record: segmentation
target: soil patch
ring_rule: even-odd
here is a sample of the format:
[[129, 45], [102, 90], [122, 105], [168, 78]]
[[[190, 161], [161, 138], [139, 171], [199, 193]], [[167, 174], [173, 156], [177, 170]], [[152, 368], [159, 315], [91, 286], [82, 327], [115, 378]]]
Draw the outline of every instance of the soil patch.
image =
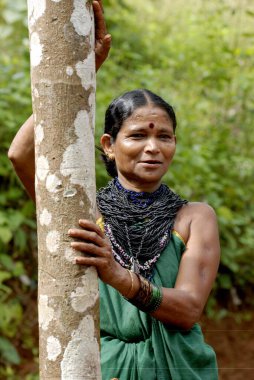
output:
[[217, 355], [218, 364], [219, 368], [220, 380], [242, 380], [246, 379], [250, 380], [254, 380], [254, 313], [250, 313], [249, 316], [248, 321], [238, 321], [240, 316], [236, 316], [232, 315], [217, 321], [211, 320], [205, 317], [202, 320], [201, 324], [205, 336], [206, 342], [213, 347]]

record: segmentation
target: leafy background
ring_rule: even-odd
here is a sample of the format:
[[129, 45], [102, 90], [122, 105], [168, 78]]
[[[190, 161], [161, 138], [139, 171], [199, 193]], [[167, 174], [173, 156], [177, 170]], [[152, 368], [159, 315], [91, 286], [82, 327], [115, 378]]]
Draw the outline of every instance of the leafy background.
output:
[[[110, 58], [98, 74], [97, 81], [97, 122], [96, 135], [97, 143], [103, 128], [103, 117], [105, 109], [112, 99], [124, 91], [136, 88], [148, 88], [162, 96], [175, 107], [178, 118], [177, 136], [178, 140], [177, 154], [165, 180], [171, 188], [190, 200], [207, 202], [215, 208], [219, 220], [222, 252], [219, 274], [206, 310], [210, 318], [222, 318], [227, 314], [233, 312], [245, 319], [251, 318], [249, 311], [253, 305], [251, 291], [254, 281], [253, 251], [254, 241], [254, 178], [254, 136], [252, 132], [254, 111], [254, 34], [253, 30], [254, 12], [254, 2], [245, 0], [215, 0], [211, 2], [199, 0], [148, 0], [144, 3], [140, 0], [104, 0], [108, 29], [114, 38]], [[37, 284], [36, 231], [34, 207], [17, 179], [7, 158], [8, 147], [18, 128], [31, 113], [29, 65], [29, 49], [25, 0], [0, 0], [0, 196], [0, 378], [10, 380], [19, 379], [32, 380], [37, 379], [37, 355], [36, 288]], [[104, 186], [108, 179], [99, 157], [97, 157], [97, 187]]]

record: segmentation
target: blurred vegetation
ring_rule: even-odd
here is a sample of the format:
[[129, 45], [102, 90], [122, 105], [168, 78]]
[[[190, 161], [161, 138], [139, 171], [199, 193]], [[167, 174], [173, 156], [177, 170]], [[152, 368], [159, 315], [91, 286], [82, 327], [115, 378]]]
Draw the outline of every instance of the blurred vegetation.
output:
[[[105, 0], [105, 11], [109, 30], [113, 37], [113, 44], [110, 58], [98, 74], [97, 85], [97, 141], [103, 129], [103, 114], [110, 101], [124, 91], [136, 88], [148, 88], [164, 97], [175, 107], [178, 118], [178, 142], [177, 155], [164, 182], [188, 200], [209, 202], [217, 212], [220, 228], [222, 251], [221, 265], [213, 294], [207, 306], [207, 313], [213, 317], [221, 317], [229, 310], [243, 310], [252, 304], [251, 289], [254, 284], [254, 269], [252, 255], [254, 243], [254, 178], [254, 136], [252, 132], [254, 111], [254, 34], [253, 30], [254, 4], [243, 0], [215, 0], [211, 2], [199, 0], [148, 0], [144, 3], [140, 0]], [[34, 207], [19, 183], [7, 158], [8, 147], [18, 128], [31, 113], [28, 40], [25, 0], [0, 0], [0, 190], [0, 378], [11, 380], [18, 379], [37, 380], [37, 354], [36, 289], [37, 264], [36, 257], [36, 232]], [[108, 179], [99, 157], [97, 157], [97, 187], [105, 185]]]

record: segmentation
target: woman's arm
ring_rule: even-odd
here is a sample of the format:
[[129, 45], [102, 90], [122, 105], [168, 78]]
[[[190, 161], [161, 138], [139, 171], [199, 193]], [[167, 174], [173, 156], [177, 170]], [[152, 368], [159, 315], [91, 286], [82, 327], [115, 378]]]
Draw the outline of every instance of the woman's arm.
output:
[[[182, 257], [176, 283], [174, 288], [163, 288], [163, 299], [161, 304], [157, 311], [152, 314], [153, 317], [167, 324], [172, 324], [185, 330], [189, 329], [199, 320], [211, 290], [218, 269], [220, 254], [219, 240], [217, 223], [215, 214], [212, 208], [205, 204], [200, 203], [185, 205], [181, 216], [185, 224], [185, 235], [189, 236], [185, 251]], [[135, 296], [139, 289], [139, 281], [136, 275], [133, 275], [133, 282], [127, 270], [120, 266], [113, 258], [110, 244], [108, 240], [98, 227], [93, 223], [85, 220], [81, 220], [79, 225], [84, 229], [70, 229], [69, 235], [81, 241], [71, 242], [71, 246], [78, 251], [90, 254], [90, 256], [76, 258], [76, 263], [82, 265], [91, 265], [96, 266], [99, 275], [102, 280], [113, 287], [126, 297], [131, 298]]]
[[[35, 165], [34, 142], [34, 126], [33, 115], [31, 115], [25, 123], [21, 127], [13, 140], [8, 152], [8, 156], [12, 163], [17, 174], [31, 198], [35, 201], [35, 190], [34, 186], [35, 180]], [[108, 56], [111, 44], [111, 35], [107, 33], [105, 21], [103, 14], [102, 0], [93, 1], [93, 7], [95, 19], [95, 52], [96, 70], [97, 72]]]
[[35, 190], [34, 186], [35, 178], [35, 168], [34, 145], [34, 127], [33, 114], [27, 120], [21, 127], [13, 140], [8, 152], [8, 156], [12, 163], [17, 174], [31, 198], [35, 201]]
[[163, 300], [161, 306], [153, 315], [156, 318], [165, 323], [172, 323], [184, 329], [190, 329], [194, 323], [199, 321], [216, 277], [220, 259], [220, 251], [219, 236], [216, 216], [212, 208], [203, 203], [194, 203], [184, 207], [183, 217], [190, 221], [189, 226], [189, 237], [186, 246], [185, 252], [183, 253], [175, 286], [173, 289], [163, 288]]

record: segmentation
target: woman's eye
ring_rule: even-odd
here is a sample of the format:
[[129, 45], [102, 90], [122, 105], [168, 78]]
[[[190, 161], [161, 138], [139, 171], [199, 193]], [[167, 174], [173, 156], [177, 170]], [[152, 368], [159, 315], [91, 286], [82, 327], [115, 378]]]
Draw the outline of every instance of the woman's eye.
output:
[[160, 134], [160, 138], [164, 140], [172, 140], [173, 136], [165, 134], [161, 135]]
[[134, 134], [133, 134], [129, 137], [136, 138], [137, 139], [145, 137], [144, 136], [144, 134], [136, 133]]

